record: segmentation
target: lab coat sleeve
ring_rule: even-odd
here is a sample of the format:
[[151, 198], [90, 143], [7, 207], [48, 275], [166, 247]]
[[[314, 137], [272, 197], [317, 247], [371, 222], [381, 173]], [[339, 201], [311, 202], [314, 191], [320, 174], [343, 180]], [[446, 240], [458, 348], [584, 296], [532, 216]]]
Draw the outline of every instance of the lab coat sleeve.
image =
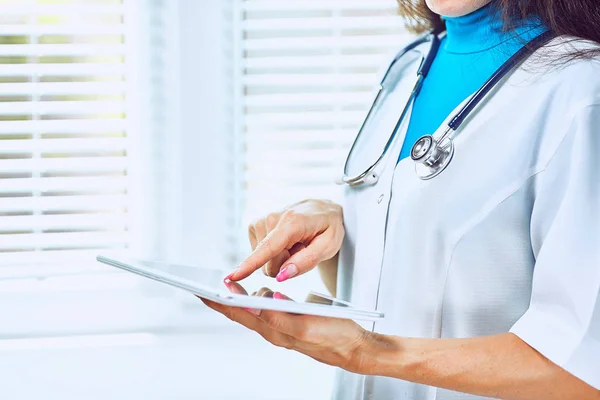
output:
[[529, 308], [510, 330], [550, 360], [594, 387], [600, 389], [600, 104], [585, 107], [576, 113], [569, 129], [543, 171], [536, 176], [534, 185], [535, 199], [531, 217], [531, 239], [535, 261], [531, 302]]

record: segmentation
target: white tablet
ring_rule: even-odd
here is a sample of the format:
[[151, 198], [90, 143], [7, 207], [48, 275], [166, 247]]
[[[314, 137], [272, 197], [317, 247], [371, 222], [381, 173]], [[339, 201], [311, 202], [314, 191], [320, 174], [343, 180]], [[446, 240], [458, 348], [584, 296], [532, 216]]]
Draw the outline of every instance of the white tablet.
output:
[[383, 313], [373, 310], [366, 310], [355, 307], [349, 303], [323, 294], [312, 292], [303, 298], [288, 297], [285, 291], [286, 299], [279, 298], [273, 298], [274, 292], [263, 285], [257, 286], [249, 280], [238, 282], [224, 282], [224, 273], [220, 270], [195, 267], [148, 261], [98, 256], [98, 261], [193, 293], [198, 296], [226, 305], [238, 307], [273, 310], [301, 314], [315, 315], [339, 318], [374, 321], [384, 317]]

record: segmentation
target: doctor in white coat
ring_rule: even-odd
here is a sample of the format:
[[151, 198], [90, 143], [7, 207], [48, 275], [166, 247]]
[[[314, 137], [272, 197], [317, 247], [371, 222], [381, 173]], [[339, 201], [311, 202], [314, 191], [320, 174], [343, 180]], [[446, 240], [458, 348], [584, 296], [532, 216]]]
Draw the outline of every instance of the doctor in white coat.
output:
[[[237, 282], [259, 268], [282, 282], [318, 266], [331, 292], [360, 306], [385, 311], [385, 319], [367, 328], [348, 320], [232, 308], [205, 301], [212, 308], [255, 331], [275, 345], [298, 351], [338, 368], [335, 399], [516, 399], [600, 399], [600, 56], [600, 9], [596, 0], [429, 0], [398, 3], [415, 30], [447, 31], [420, 93], [398, 125], [398, 120], [412, 88], [421, 59], [419, 51], [408, 53], [391, 73], [394, 82], [366, 129], [350, 163], [370, 165], [370, 144], [379, 149], [395, 131], [394, 140], [375, 170], [377, 181], [346, 187], [342, 206], [325, 200], [307, 200], [259, 219], [249, 230], [253, 253], [227, 278]], [[456, 153], [443, 172], [429, 180], [418, 179], [413, 159], [403, 156], [421, 133], [443, 134], [450, 119], [483, 83], [478, 76], [487, 77], [537, 32], [547, 30], [557, 36], [508, 73], [474, 110], [452, 138]]]

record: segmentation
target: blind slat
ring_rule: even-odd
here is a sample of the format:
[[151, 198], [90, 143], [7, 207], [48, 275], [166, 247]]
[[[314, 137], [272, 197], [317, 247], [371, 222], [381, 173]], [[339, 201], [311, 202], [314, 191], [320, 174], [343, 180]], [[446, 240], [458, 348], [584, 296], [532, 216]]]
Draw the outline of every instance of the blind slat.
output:
[[10, 36], [23, 35], [35, 35], [39, 36], [44, 35], [113, 35], [123, 35], [125, 31], [124, 27], [119, 25], [95, 26], [88, 26], [80, 24], [75, 24], [71, 25], [0, 25], [0, 35]]
[[2, 225], [0, 228], [0, 239], [3, 233], [19, 231], [23, 232], [37, 230], [51, 231], [70, 230], [82, 230], [93, 231], [122, 229], [126, 229], [128, 225], [127, 215], [124, 213], [104, 213], [100, 214], [46, 215], [8, 216], [2, 217]]
[[367, 1], [361, 0], [288, 0], [284, 1], [276, 0], [250, 0], [241, 3], [243, 11], [253, 11], [262, 12], [270, 10], [281, 11], [286, 11], [291, 10], [295, 11], [326, 10], [326, 11], [339, 10], [379, 11], [384, 10], [393, 12], [395, 9], [393, 2], [388, 0], [371, 0]]
[[244, 41], [244, 49], [249, 51], [258, 50], [272, 50], [289, 51], [292, 49], [317, 52], [337, 48], [337, 51], [347, 51], [361, 48], [365, 49], [374, 48], [380, 51], [385, 50], [390, 51], [399, 46], [402, 42], [402, 38], [392, 32], [388, 35], [369, 35], [365, 37], [352, 35], [339, 37], [311, 37], [291, 38], [285, 37], [279, 38], [257, 39], [249, 39]]
[[125, 46], [121, 45], [102, 45], [80, 44], [28, 44], [26, 45], [0, 45], [0, 54], [7, 56], [34, 56], [38, 57], [45, 56], [107, 56], [120, 56], [124, 54], [125, 50]]
[[[74, 192], [91, 193], [107, 192], [111, 193], [124, 191], [128, 185], [127, 178], [121, 175], [97, 177], [92, 176], [78, 177], [55, 177], [12, 179], [4, 179], [0, 188], [0, 193], [22, 193], [28, 196], [34, 191], [38, 191], [42, 193], [51, 192]], [[81, 173], [79, 171], [74, 172]]]
[[337, 148], [325, 149], [307, 148], [307, 152], [299, 151], [293, 152], [300, 149], [288, 148], [286, 153], [280, 153], [275, 150], [281, 149], [281, 146], [273, 146], [269, 147], [251, 148], [249, 152], [247, 159], [249, 172], [262, 166], [266, 170], [273, 169], [273, 164], [284, 162], [291, 167], [297, 167], [299, 163], [308, 166], [331, 165], [332, 161], [337, 159], [344, 154], [344, 149]]
[[372, 55], [364, 54], [359, 55], [343, 54], [329, 55], [317, 54], [310, 57], [294, 56], [290, 55], [285, 57], [275, 55], [267, 56], [248, 57], [244, 62], [245, 68], [251, 70], [256, 69], [271, 70], [275, 70], [279, 68], [292, 68], [299, 69], [313, 67], [329, 68], [338, 70], [342, 66], [349, 66], [353, 68], [370, 68], [379, 69], [381, 62], [381, 54]]
[[46, 83], [32, 82], [30, 83], [4, 83], [0, 84], [0, 95], [25, 95], [29, 94], [48, 95], [92, 95], [96, 96], [110, 94], [123, 94], [126, 89], [125, 83], [89, 82]]
[[0, 213], [8, 215], [19, 213], [33, 212], [33, 210], [40, 212], [47, 212], [45, 211], [57, 212], [61, 211], [66, 212], [74, 210], [80, 211], [117, 210], [122, 210], [126, 208], [129, 202], [128, 196], [124, 195], [103, 195], [93, 196], [80, 195], [76, 196], [48, 196], [44, 198], [36, 197], [30, 197], [4, 198], [0, 197]]
[[248, 129], [246, 143], [249, 146], [260, 146], [266, 143], [278, 146], [285, 147], [301, 148], [306, 147], [312, 148], [316, 147], [320, 148], [325, 146], [346, 148], [345, 144], [351, 143], [353, 139], [352, 135], [357, 132], [353, 129], [329, 129], [331, 130], [322, 129], [286, 130], [287, 131], [277, 130], [273, 131], [258, 129]]
[[58, 170], [63, 171], [68, 170], [80, 172], [88, 171], [116, 170], [125, 168], [129, 161], [124, 157], [93, 157], [55, 158], [42, 158], [28, 159], [6, 160], [0, 160], [0, 172], [17, 172], [40, 171]]
[[246, 116], [246, 120], [249, 127], [254, 126], [263, 126], [267, 125], [280, 126], [298, 126], [313, 124], [333, 124], [357, 125], [363, 118], [360, 112], [352, 111], [345, 111], [335, 112], [326, 111], [322, 112], [295, 112], [281, 113], [273, 112], [269, 114], [251, 114]]
[[0, 140], [3, 134], [8, 134], [12, 135], [20, 133], [28, 134], [32, 132], [39, 132], [43, 134], [55, 133], [60, 134], [66, 134], [70, 133], [77, 134], [82, 134], [89, 133], [90, 135], [104, 133], [116, 133], [125, 131], [127, 125], [125, 120], [121, 119], [97, 119], [91, 123], [87, 120], [34, 120], [12, 121], [0, 121]]
[[118, 151], [124, 151], [128, 146], [126, 138], [86, 138], [84, 139], [53, 139], [31, 140], [6, 140], [0, 149], [0, 154], [7, 153], [44, 152], [95, 152]]
[[78, 17], [88, 14], [101, 14], [122, 16], [124, 9], [123, 4], [100, 4], [86, 3], [82, 1], [81, 3], [73, 2], [62, 4], [38, 4], [16, 4], [0, 5], [0, 13], [7, 15], [59, 15], [63, 17], [75, 16]]
[[127, 245], [129, 241], [129, 233], [121, 231], [112, 231], [108, 232], [84, 232], [62, 233], [42, 233], [26, 234], [0, 235], [0, 253], [11, 251], [17, 252], [22, 251], [34, 251], [37, 249], [64, 249], [66, 248], [73, 249], [120, 247]]
[[78, 63], [74, 62], [69, 64], [54, 64], [50, 63], [44, 64], [4, 64], [0, 70], [0, 76], [10, 76], [14, 77], [35, 75], [40, 77], [47, 76], [64, 76], [72, 78], [89, 75], [101, 77], [115, 75], [119, 75], [125, 73], [126, 69], [124, 64], [118, 63]]
[[126, 103], [123, 101], [115, 101], [51, 101], [45, 102], [33, 101], [29, 101], [6, 103], [0, 103], [0, 114], [9, 115], [38, 114], [55, 114], [60, 113], [72, 115], [83, 114], [123, 113], [126, 109]]
[[349, 87], [364, 86], [372, 86], [374, 83], [373, 76], [373, 72], [361, 74], [357, 73], [351, 74], [338, 73], [322, 74], [268, 74], [252, 76], [248, 76], [244, 78], [243, 83], [249, 86], [256, 86], [260, 85], [264, 87], [275, 86], [295, 87], [318, 86], [324, 85], [329, 86], [345, 86]]
[[274, 33], [280, 33], [290, 30], [300, 30], [308, 31], [320, 29], [326, 30], [343, 29], [362, 29], [379, 30], [388, 29], [401, 31], [401, 27], [397, 17], [393, 15], [387, 16], [372, 16], [368, 18], [362, 17], [341, 17], [333, 19], [329, 17], [313, 18], [287, 18], [283, 19], [273, 18], [268, 18], [253, 20], [246, 20], [242, 27], [247, 30], [268, 31], [275, 31]]

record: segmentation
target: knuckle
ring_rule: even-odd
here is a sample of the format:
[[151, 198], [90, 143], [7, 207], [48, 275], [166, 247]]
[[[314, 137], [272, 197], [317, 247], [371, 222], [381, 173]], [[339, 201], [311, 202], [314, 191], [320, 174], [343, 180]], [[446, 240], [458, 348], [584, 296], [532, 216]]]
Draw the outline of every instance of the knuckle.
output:
[[288, 242], [289, 245], [293, 244], [293, 240], [299, 236], [300, 229], [297, 223], [286, 223], [285, 225], [279, 228], [278, 229], [278, 233], [284, 240]]
[[259, 218], [255, 220], [250, 224], [251, 230], [252, 228], [255, 232], [260, 230], [260, 228], [264, 226], [265, 220], [264, 218]]
[[338, 214], [342, 214], [343, 212], [343, 208], [342, 206], [338, 204], [333, 202], [329, 202], [329, 203], [334, 211], [334, 212]]
[[304, 256], [306, 263], [310, 266], [316, 266], [319, 262], [320, 261], [318, 255], [311, 251], [307, 251], [309, 252], [306, 252], [305, 257]]
[[272, 249], [272, 239], [267, 236], [266, 235], [259, 243], [259, 247], [268, 249]]
[[338, 218], [343, 215], [343, 210], [342, 206], [336, 203], [329, 201], [326, 206], [325, 206], [328, 213], [328, 214], [337, 219]]
[[296, 211], [292, 209], [285, 211], [281, 219], [286, 223], [290, 224], [294, 224], [298, 222], [301, 218], [301, 214]]
[[257, 222], [253, 222], [249, 224], [247, 230], [249, 235], [254, 235], [256, 232], [256, 227], [255, 229], [256, 223]]
[[293, 342], [288, 338], [286, 338], [279, 334], [274, 334], [270, 333], [272, 334], [267, 334], [263, 336], [266, 339], [272, 344], [278, 347], [283, 348], [290, 350], [293, 350], [294, 348]]
[[268, 215], [267, 216], [265, 220], [268, 228], [270, 230], [271, 230], [279, 223], [280, 217], [278, 214], [272, 213]]
[[281, 326], [281, 320], [278, 318], [273, 314], [268, 314], [265, 319], [267, 319], [265, 321], [270, 328], [274, 330], [278, 330]]

